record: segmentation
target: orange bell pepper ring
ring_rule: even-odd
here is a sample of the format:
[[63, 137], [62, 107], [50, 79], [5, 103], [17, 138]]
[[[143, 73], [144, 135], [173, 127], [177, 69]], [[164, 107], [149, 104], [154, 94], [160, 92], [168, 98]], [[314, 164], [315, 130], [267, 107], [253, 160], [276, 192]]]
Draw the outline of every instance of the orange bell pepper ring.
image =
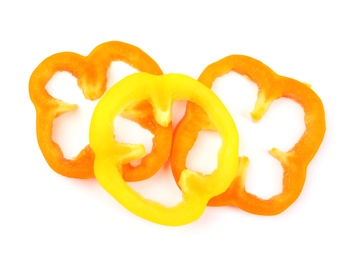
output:
[[[214, 93], [198, 81], [182, 74], [170, 74], [158, 76], [141, 72], [128, 76], [114, 85], [102, 98], [98, 103], [93, 113], [90, 128], [90, 144], [95, 154], [94, 170], [96, 178], [103, 188], [125, 207], [136, 215], [153, 222], [165, 225], [177, 226], [186, 224], [196, 220], [200, 217], [210, 199], [226, 190], [236, 176], [238, 161], [233, 159], [238, 157], [238, 136], [235, 123], [223, 104]], [[183, 200], [173, 207], [167, 207], [159, 203], [144, 198], [130, 187], [122, 177], [122, 165], [142, 157], [145, 153], [143, 145], [124, 144], [116, 141], [113, 134], [113, 126], [114, 118], [121, 113], [128, 104], [139, 103], [146, 100], [152, 104], [156, 122], [162, 126], [170, 125], [172, 114], [171, 109], [173, 101], [180, 100], [189, 100], [199, 105], [209, 117], [212, 123], [219, 132], [222, 142], [218, 156], [218, 166], [211, 174], [205, 175], [186, 169], [182, 172], [179, 181], [179, 186], [181, 187]]]
[[[82, 149], [80, 153], [73, 159], [66, 159], [59, 145], [52, 140], [52, 128], [54, 119], [64, 113], [68, 112], [77, 108], [77, 104], [68, 104], [51, 96], [47, 91], [45, 87], [48, 82], [56, 72], [65, 71], [70, 73], [77, 78], [78, 85], [82, 91], [86, 99], [93, 100], [98, 99], [105, 93], [106, 89], [107, 79], [106, 75], [112, 61], [122, 61], [126, 63], [139, 71], [147, 72], [158, 75], [162, 74], [161, 69], [154, 60], [139, 48], [123, 42], [115, 41], [101, 43], [87, 56], [82, 56], [76, 53], [70, 52], [64, 52], [55, 54], [45, 59], [36, 67], [31, 76], [29, 82], [29, 91], [30, 97], [36, 109], [36, 128], [38, 144], [44, 157], [51, 168], [56, 172], [67, 177], [78, 178], [89, 178], [94, 177], [93, 166], [95, 156], [89, 145]], [[132, 108], [124, 114], [125, 116], [136, 121], [143, 127], [152, 132], [155, 136], [153, 140], [154, 144], [151, 153], [142, 159], [141, 164], [135, 167], [128, 165], [124, 166], [126, 178], [131, 181], [144, 179], [149, 177], [164, 163], [168, 156], [168, 153], [160, 151], [159, 147], [170, 147], [172, 136], [172, 126], [162, 127], [155, 122], [152, 114], [151, 105], [144, 103], [138, 107]]]
[[[324, 136], [326, 127], [325, 120], [325, 114], [322, 102], [318, 96], [308, 85], [287, 77], [278, 75], [263, 63], [250, 57], [241, 55], [231, 55], [211, 64], [203, 71], [198, 80], [210, 88], [216, 78], [233, 71], [246, 76], [258, 85], [258, 98], [251, 114], [253, 120], [257, 121], [261, 119], [273, 101], [282, 97], [289, 98], [301, 105], [304, 111], [305, 130], [298, 142], [288, 152], [283, 152], [274, 147], [269, 153], [280, 162], [283, 168], [283, 188], [281, 193], [268, 199], [263, 199], [247, 192], [245, 186], [246, 172], [249, 161], [247, 157], [241, 157], [237, 177], [225, 192], [211, 199], [208, 205], [214, 206], [233, 205], [251, 213], [262, 215], [273, 215], [278, 214], [285, 210], [297, 199], [301, 192], [305, 182], [307, 167], [319, 148]], [[186, 158], [189, 151], [193, 146], [200, 130], [214, 128], [207, 117], [199, 107], [188, 102], [186, 114], [177, 127], [175, 131], [171, 153], [172, 170], [177, 183], [185, 166]]]

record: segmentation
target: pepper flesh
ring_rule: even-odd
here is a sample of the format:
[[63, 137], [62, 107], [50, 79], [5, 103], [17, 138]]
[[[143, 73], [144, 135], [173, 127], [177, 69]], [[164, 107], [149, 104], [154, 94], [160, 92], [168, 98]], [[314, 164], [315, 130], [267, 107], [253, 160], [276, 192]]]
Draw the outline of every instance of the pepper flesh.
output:
[[[104, 189], [108, 191], [113, 197], [129, 210], [139, 216], [156, 223], [174, 226], [187, 224], [199, 218], [203, 212], [210, 198], [215, 196], [225, 191], [235, 177], [238, 164], [233, 158], [238, 156], [238, 136], [235, 124], [225, 107], [215, 94], [198, 81], [181, 74], [169, 74], [161, 76], [157, 76], [145, 73], [137, 73], [123, 79], [111, 88], [98, 103], [93, 114], [90, 127], [90, 144], [96, 155], [94, 167], [96, 178]], [[121, 166], [144, 155], [144, 147], [140, 145], [123, 144], [116, 141], [113, 136], [113, 122], [115, 117], [121, 113], [127, 104], [138, 103], [146, 99], [152, 104], [156, 122], [163, 126], [170, 124], [172, 103], [177, 100], [190, 100], [203, 108], [220, 135], [223, 142], [219, 151], [218, 160], [218, 166], [209, 176], [186, 169], [182, 172], [179, 182], [182, 192], [183, 201], [172, 207], [167, 207], [157, 202], [146, 199], [132, 189], [122, 178]]]
[[[246, 76], [258, 85], [258, 97], [254, 109], [250, 114], [254, 121], [259, 121], [266, 112], [273, 101], [282, 97], [289, 98], [301, 105], [304, 111], [305, 130], [298, 142], [287, 153], [274, 148], [268, 152], [279, 161], [283, 168], [283, 191], [269, 199], [263, 199], [247, 192], [245, 186], [246, 172], [249, 161], [247, 157], [239, 158], [240, 163], [236, 177], [228, 189], [222, 194], [211, 199], [208, 204], [212, 206], [234, 205], [250, 213], [262, 215], [272, 215], [279, 214], [290, 206], [299, 196], [304, 185], [307, 167], [319, 148], [324, 136], [326, 127], [325, 122], [325, 114], [322, 102], [315, 92], [305, 84], [290, 78], [278, 75], [262, 62], [247, 56], [239, 55], [231, 55], [211, 64], [203, 71], [198, 80], [210, 88], [216, 78], [233, 71]], [[195, 104], [188, 103], [186, 114], [177, 127], [175, 131], [171, 153], [172, 170], [177, 183], [185, 166], [186, 159], [189, 151], [193, 146], [200, 130], [213, 128], [209, 120]]]
[[[54, 98], [48, 93], [45, 87], [47, 83], [56, 72], [65, 71], [70, 73], [77, 78], [78, 84], [82, 91], [86, 99], [93, 100], [100, 98], [106, 90], [107, 79], [106, 75], [112, 61], [122, 61], [126, 63], [139, 71], [143, 71], [158, 75], [162, 74], [161, 69], [154, 60], [139, 48], [123, 42], [115, 41], [101, 43], [87, 56], [82, 56], [76, 53], [70, 52], [64, 52], [55, 54], [42, 61], [33, 72], [30, 78], [29, 85], [29, 91], [30, 97], [36, 109], [36, 127], [38, 143], [44, 157], [51, 168], [56, 172], [67, 177], [78, 178], [90, 178], [94, 177], [93, 166], [94, 158], [94, 154], [89, 145], [82, 149], [80, 153], [73, 159], [66, 159], [59, 145], [52, 140], [52, 128], [54, 119], [64, 113], [77, 109], [78, 106], [74, 104], [69, 104]], [[133, 119], [145, 128], [152, 132], [155, 136], [153, 140], [154, 144], [151, 153], [144, 158], [139, 166], [135, 167], [129, 165], [125, 166], [126, 177], [130, 180], [138, 180], [145, 179], [151, 176], [156, 169], [166, 160], [168, 153], [159, 151], [158, 147], [170, 147], [172, 135], [172, 126], [163, 127], [159, 126], [154, 120], [151, 108], [146, 105], [142, 105], [143, 112], [131, 108], [124, 116]], [[144, 121], [139, 118], [138, 114], [144, 114]], [[148, 118], [150, 124], [145, 123]]]

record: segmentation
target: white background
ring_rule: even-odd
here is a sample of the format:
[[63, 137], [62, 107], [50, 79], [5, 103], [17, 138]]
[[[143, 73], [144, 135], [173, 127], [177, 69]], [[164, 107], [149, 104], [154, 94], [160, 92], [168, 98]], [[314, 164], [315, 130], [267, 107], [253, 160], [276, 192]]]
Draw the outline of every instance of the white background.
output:
[[[353, 146], [352, 103], [354, 46], [353, 35], [353, 8], [349, 1], [106, 1], [33, 1], [2, 1], [0, 5], [0, 34], [1, 112], [0, 142], [1, 157], [0, 200], [0, 259], [207, 259], [319, 259], [326, 256], [331, 259], [353, 259], [354, 223], [353, 203], [354, 195]], [[181, 227], [166, 227], [143, 220], [126, 210], [103, 190], [95, 180], [76, 180], [59, 176], [48, 167], [38, 147], [35, 132], [35, 110], [28, 96], [28, 80], [35, 67], [47, 56], [62, 51], [71, 51], [86, 55], [97, 45], [110, 40], [124, 41], [139, 47], [155, 59], [165, 73], [182, 73], [197, 78], [207, 65], [230, 54], [245, 54], [261, 60], [279, 74], [310, 83], [323, 102], [326, 110], [327, 130], [322, 146], [309, 167], [307, 179], [301, 196], [291, 207], [280, 215], [269, 217], [253, 215], [232, 207], [208, 208], [198, 221]], [[297, 105], [287, 100], [276, 102], [261, 122], [254, 124], [248, 118], [256, 97], [256, 87], [233, 72], [215, 82], [215, 89], [230, 110], [236, 121], [240, 134], [240, 153], [250, 157], [251, 163], [247, 184], [249, 191], [266, 198], [277, 193], [281, 188], [281, 167], [265, 152], [274, 146], [287, 151], [303, 131], [302, 111]], [[75, 153], [88, 141], [87, 132], [93, 104], [84, 101], [71, 77], [63, 75], [51, 81], [53, 92], [75, 101], [82, 107], [81, 112], [60, 121], [55, 131], [66, 154]], [[140, 192], [167, 205], [178, 201], [179, 193], [167, 168], [149, 181], [133, 185]], [[218, 145], [218, 140], [212, 136], [201, 135], [199, 143], [193, 151], [192, 167], [211, 167], [215, 159], [206, 147]], [[110, 84], [133, 71], [119, 64], [111, 70]], [[122, 129], [121, 137], [144, 142], [145, 134], [135, 139]], [[209, 156], [210, 165], [199, 161], [204, 156]]]

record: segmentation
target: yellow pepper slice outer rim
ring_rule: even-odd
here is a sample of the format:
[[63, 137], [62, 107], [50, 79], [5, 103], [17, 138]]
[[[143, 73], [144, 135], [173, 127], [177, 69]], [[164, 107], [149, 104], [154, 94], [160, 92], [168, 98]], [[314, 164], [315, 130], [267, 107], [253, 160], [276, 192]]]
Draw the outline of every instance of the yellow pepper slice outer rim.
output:
[[[175, 226], [187, 224], [196, 220], [203, 214], [209, 199], [225, 191], [236, 176], [238, 164], [238, 160], [234, 160], [238, 155], [238, 134], [236, 126], [231, 116], [222, 102], [211, 90], [196, 80], [183, 74], [167, 74], [159, 76], [141, 72], [130, 75], [117, 83], [101, 98], [92, 114], [89, 137], [90, 144], [95, 154], [94, 170], [96, 178], [104, 189], [126, 208], [135, 214], [145, 219], [162, 225]], [[145, 153], [143, 145], [136, 145], [119, 143], [114, 139], [113, 130], [113, 119], [122, 112], [126, 106], [139, 102], [149, 100], [153, 106], [155, 119], [160, 125], [165, 126], [171, 122], [173, 102], [179, 100], [188, 100], [199, 105], [204, 110], [219, 133], [222, 140], [222, 144], [219, 150], [217, 167], [211, 174], [205, 175], [187, 169], [182, 172], [179, 184], [182, 194], [182, 201], [171, 207], [165, 206], [157, 202], [144, 198], [127, 184], [122, 177], [122, 165], [142, 157]]]

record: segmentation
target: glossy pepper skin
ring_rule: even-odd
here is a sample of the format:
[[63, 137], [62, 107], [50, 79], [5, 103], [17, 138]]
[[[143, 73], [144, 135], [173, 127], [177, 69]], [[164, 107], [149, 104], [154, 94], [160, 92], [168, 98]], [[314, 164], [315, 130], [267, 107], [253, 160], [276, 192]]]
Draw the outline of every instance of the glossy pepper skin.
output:
[[[282, 97], [291, 99], [301, 105], [304, 111], [305, 130], [298, 142], [287, 153], [274, 148], [268, 152], [279, 161], [283, 168], [283, 189], [281, 193], [268, 199], [263, 199], [247, 192], [245, 186], [246, 172], [249, 161], [246, 156], [239, 159], [240, 163], [237, 175], [230, 187], [222, 194], [211, 199], [208, 204], [212, 206], [234, 205], [248, 212], [261, 215], [273, 215], [281, 213], [291, 205], [299, 196], [305, 183], [307, 167], [319, 148], [324, 136], [326, 128], [325, 119], [325, 114], [322, 102], [315, 92], [307, 85], [291, 78], [278, 75], [263, 63], [251, 57], [240, 55], [231, 55], [211, 64], [203, 71], [198, 80], [210, 88], [216, 78], [220, 77], [229, 72], [234, 71], [247, 77], [258, 85], [258, 97], [254, 109], [251, 114], [253, 120], [257, 121], [261, 119], [273, 101]], [[193, 146], [200, 130], [213, 128], [208, 117], [203, 114], [199, 107], [194, 104], [188, 103], [185, 117], [180, 122], [175, 131], [171, 156], [173, 174], [177, 182], [185, 166], [186, 159], [189, 151]]]
[[[199, 218], [203, 212], [210, 198], [219, 194], [226, 190], [236, 175], [238, 162], [232, 158], [238, 158], [238, 136], [236, 126], [230, 115], [223, 104], [212, 91], [196, 80], [181, 74], [169, 74], [158, 76], [145, 73], [136, 73], [125, 78], [114, 85], [101, 99], [94, 110], [90, 127], [90, 144], [96, 155], [94, 166], [96, 178], [103, 188], [125, 207], [136, 215], [153, 222], [164, 225], [176, 226], [187, 224]], [[119, 143], [113, 138], [113, 122], [115, 117], [121, 113], [127, 104], [138, 103], [147, 100], [152, 104], [156, 122], [162, 126], [170, 125], [172, 102], [179, 100], [188, 100], [199, 105], [209, 117], [215, 129], [219, 131], [222, 141], [218, 156], [218, 166], [209, 176], [186, 169], [182, 172], [179, 181], [183, 200], [173, 207], [167, 207], [157, 202], [145, 199], [128, 185], [122, 177], [121, 166], [133, 160], [141, 158], [144, 154], [144, 147], [140, 145], [135, 145]]]
[[[84, 56], [71, 52], [64, 52], [55, 54], [45, 59], [36, 67], [31, 76], [29, 82], [29, 91], [30, 97], [36, 109], [36, 126], [38, 143], [44, 157], [51, 168], [56, 172], [67, 177], [76, 178], [94, 178], [93, 165], [95, 155], [89, 145], [83, 148], [81, 152], [73, 159], [67, 159], [65, 158], [59, 145], [52, 140], [52, 131], [53, 121], [62, 114], [78, 108], [76, 104], [69, 104], [50, 96], [45, 87], [48, 82], [56, 72], [67, 71], [77, 78], [78, 85], [82, 91], [86, 99], [93, 100], [99, 99], [106, 91], [107, 78], [106, 75], [112, 61], [122, 61], [126, 63], [139, 71], [143, 71], [158, 75], [162, 74], [161, 69], [154, 60], [139, 48], [124, 42], [114, 41], [99, 44], [88, 56]], [[140, 166], [134, 167], [129, 165], [125, 166], [126, 177], [130, 180], [140, 180], [150, 177], [156, 168], [158, 169], [163, 162], [167, 159], [166, 153], [158, 152], [158, 142], [164, 147], [169, 147], [172, 136], [172, 130], [171, 126], [163, 127], [159, 126], [153, 119], [151, 107], [146, 104], [142, 104], [141, 107], [144, 111], [139, 111], [138, 108], [132, 109], [125, 113], [125, 116], [136, 121], [155, 135], [154, 140], [154, 144], [152, 152], [143, 159]], [[146, 124], [147, 118], [152, 123]]]

